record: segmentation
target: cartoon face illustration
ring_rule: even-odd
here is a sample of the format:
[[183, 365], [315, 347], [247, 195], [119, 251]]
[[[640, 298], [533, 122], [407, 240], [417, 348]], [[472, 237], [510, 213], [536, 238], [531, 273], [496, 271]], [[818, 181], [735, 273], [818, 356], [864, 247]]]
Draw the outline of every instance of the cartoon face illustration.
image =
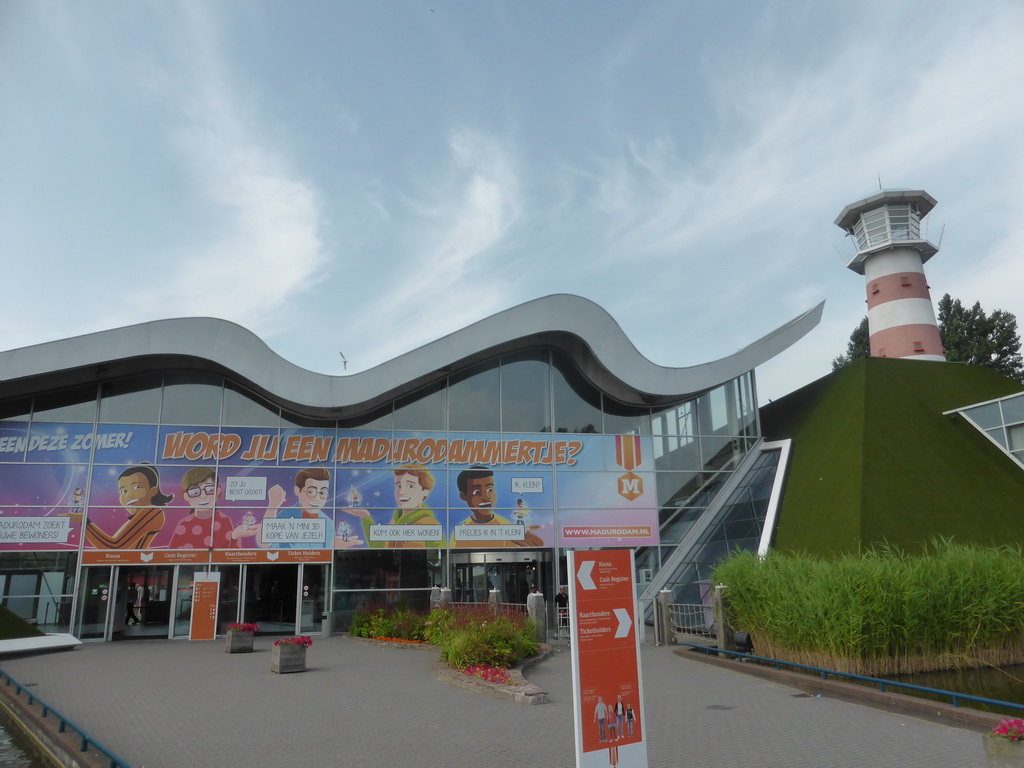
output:
[[302, 488], [295, 486], [295, 491], [299, 505], [303, 510], [311, 513], [318, 512], [326, 503], [329, 493], [330, 481], [307, 478]]
[[475, 510], [487, 510], [494, 506], [495, 492], [494, 477], [491, 475], [486, 477], [470, 478], [466, 480], [466, 490], [458, 495], [471, 508]]
[[422, 487], [419, 479], [416, 475], [406, 473], [395, 476], [395, 496], [398, 507], [404, 509], [418, 509], [424, 505], [430, 490]]
[[152, 502], [158, 491], [157, 487], [151, 486], [148, 478], [141, 471], [120, 478], [118, 484], [119, 501], [124, 508], [130, 510], [143, 507], [152, 506]]
[[214, 482], [213, 477], [204, 482], [191, 486], [184, 491], [185, 499], [194, 512], [200, 516], [208, 516], [213, 511], [220, 489]]

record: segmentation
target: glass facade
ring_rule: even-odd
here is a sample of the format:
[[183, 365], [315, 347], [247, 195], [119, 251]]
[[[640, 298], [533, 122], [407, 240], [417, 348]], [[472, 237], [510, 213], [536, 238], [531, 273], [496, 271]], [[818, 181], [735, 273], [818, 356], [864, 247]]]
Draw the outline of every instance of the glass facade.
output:
[[[697, 544], [683, 561], [676, 565], [669, 581], [674, 603], [698, 604], [703, 602], [702, 586], [709, 583], [712, 570], [716, 563], [731, 552], [738, 549], [756, 551], [764, 528], [772, 489], [781, 454], [779, 450], [766, 450], [757, 458], [753, 467], [745, 475], [699, 538]], [[690, 509], [679, 509], [681, 519], [672, 519], [673, 524], [682, 533], [689, 529], [699, 516]]]
[[[507, 549], [540, 553], [516, 568], [551, 582], [537, 585], [550, 595], [566, 577], [558, 571], [565, 548], [636, 546], [643, 566], [655, 571], [704, 512], [759, 436], [752, 372], [693, 398], [657, 408], [619, 403], [598, 390], [563, 352], [539, 348], [482, 362], [368, 412], [325, 419], [291, 413], [238, 383], [207, 373], [149, 373], [0, 403], [0, 581], [3, 604], [42, 627], [107, 640], [139, 624], [154, 636], [187, 637], [193, 572], [209, 570], [221, 573], [218, 628], [237, 620], [256, 620], [284, 633], [316, 626], [324, 612], [333, 612], [340, 629], [357, 606], [401, 600], [412, 606], [425, 606], [434, 587], [453, 587], [454, 573], [475, 574], [467, 553]], [[757, 527], [749, 508], [737, 504], [722, 545], [749, 540]]]
[[0, 600], [4, 606], [46, 632], [66, 632], [70, 624], [77, 558], [74, 553], [56, 553], [44, 552], [24, 553], [0, 552]]
[[1024, 468], [1024, 394], [1016, 394], [1002, 399], [958, 410], [964, 416], [977, 428], [1000, 446]]
[[860, 251], [899, 241], [916, 241], [921, 239], [919, 214], [915, 205], [907, 203], [889, 203], [864, 213], [855, 224], [853, 230]]

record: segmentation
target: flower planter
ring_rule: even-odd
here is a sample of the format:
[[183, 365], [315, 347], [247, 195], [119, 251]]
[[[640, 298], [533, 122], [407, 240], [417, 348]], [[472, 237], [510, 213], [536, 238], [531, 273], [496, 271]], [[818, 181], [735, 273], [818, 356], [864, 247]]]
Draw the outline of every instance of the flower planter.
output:
[[243, 631], [229, 631], [226, 636], [226, 647], [225, 649], [227, 653], [248, 653], [253, 651], [254, 641], [254, 633]]
[[1002, 738], [986, 734], [983, 738], [987, 764], [988, 768], [1024, 768], [1024, 741]]
[[306, 646], [292, 644], [281, 644], [272, 646], [272, 672], [281, 674], [306, 671]]

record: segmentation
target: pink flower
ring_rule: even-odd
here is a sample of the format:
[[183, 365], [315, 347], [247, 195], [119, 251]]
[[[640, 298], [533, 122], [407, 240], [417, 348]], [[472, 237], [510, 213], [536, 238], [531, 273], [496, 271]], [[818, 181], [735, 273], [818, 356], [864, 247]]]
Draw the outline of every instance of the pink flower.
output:
[[255, 623], [234, 623], [227, 626], [227, 632], [258, 632], [260, 629], [259, 625]]
[[313, 644], [312, 638], [309, 636], [299, 636], [301, 637], [282, 638], [275, 641], [273, 645], [295, 645], [307, 648]]
[[517, 685], [510, 677], [508, 668], [500, 668], [490, 667], [486, 665], [478, 665], [464, 669], [464, 674], [478, 677], [488, 682], [507, 685]]
[[1014, 741], [1024, 740], [1024, 719], [1005, 719], [992, 729], [991, 733], [996, 736]]

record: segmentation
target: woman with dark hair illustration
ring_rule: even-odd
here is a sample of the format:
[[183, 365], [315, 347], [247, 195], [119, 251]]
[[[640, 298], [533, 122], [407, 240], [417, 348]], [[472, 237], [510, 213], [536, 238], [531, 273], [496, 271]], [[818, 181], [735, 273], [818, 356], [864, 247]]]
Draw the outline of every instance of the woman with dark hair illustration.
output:
[[146, 462], [124, 470], [118, 477], [118, 493], [120, 504], [129, 513], [129, 518], [113, 535], [109, 535], [92, 522], [87, 522], [84, 531], [86, 541], [92, 548], [126, 550], [148, 548], [165, 523], [165, 515], [162, 508], [174, 498], [173, 494], [164, 494], [160, 489], [160, 476], [156, 467]]

